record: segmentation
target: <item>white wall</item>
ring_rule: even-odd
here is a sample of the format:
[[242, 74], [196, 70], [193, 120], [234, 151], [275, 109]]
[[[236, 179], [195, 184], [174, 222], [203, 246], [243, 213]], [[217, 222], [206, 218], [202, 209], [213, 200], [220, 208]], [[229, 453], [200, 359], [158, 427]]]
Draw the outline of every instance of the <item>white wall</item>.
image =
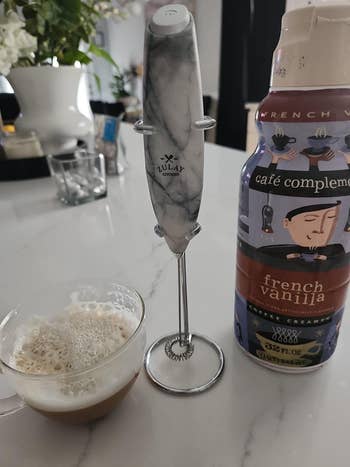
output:
[[[221, 0], [197, 0], [196, 9], [196, 21], [199, 53], [201, 62], [203, 93], [212, 95], [216, 97], [218, 93], [220, 54], [221, 24]], [[122, 69], [129, 68], [131, 64], [137, 64], [143, 62], [143, 49], [145, 24], [144, 15], [130, 17], [128, 20], [117, 23], [110, 21], [102, 25], [106, 41], [106, 45], [113, 58]], [[103, 94], [102, 97], [106, 100], [111, 100], [112, 98], [109, 88], [109, 84], [111, 80], [111, 68], [100, 60], [94, 60], [95, 64], [95, 69], [98, 73], [102, 81]]]
[[307, 6], [308, 3], [311, 3], [311, 1], [305, 0], [287, 0], [286, 3], [286, 10], [289, 10], [302, 7]]
[[219, 79], [220, 56], [221, 42], [221, 16], [222, 0], [197, 0], [196, 7], [196, 21], [199, 53], [201, 65], [202, 82], [204, 94], [209, 94], [215, 97], [218, 97]]
[[319, 5], [345, 3], [349, 3], [349, 0], [287, 0], [286, 5], [286, 9], [289, 10], [297, 8], [304, 7], [308, 5]]
[[[88, 65], [89, 77], [90, 100], [95, 100], [112, 101], [112, 95], [110, 91], [110, 84], [112, 77], [112, 67], [106, 60], [97, 57], [93, 57], [93, 62]], [[101, 33], [103, 38], [103, 44], [96, 44], [109, 51], [109, 38], [107, 22], [106, 20], [102, 20], [97, 27], [97, 31]], [[97, 74], [101, 82], [101, 92], [99, 92], [93, 74]]]
[[[126, 20], [117, 23], [111, 20], [103, 20], [98, 27], [98, 31], [102, 32], [105, 43], [104, 47], [110, 54], [122, 71], [129, 68], [131, 64], [138, 64], [143, 62], [143, 52], [144, 32], [145, 26], [144, 15], [130, 17]], [[98, 58], [94, 58], [93, 62], [93, 70], [100, 78], [102, 91], [100, 97], [92, 78], [90, 78], [90, 91], [95, 99], [101, 99], [107, 101], [114, 101], [113, 97], [111, 93], [110, 86], [112, 79], [113, 68], [109, 63], [102, 59]]]
[[144, 36], [145, 22], [143, 14], [139, 16], [134, 16], [122, 22], [116, 23], [112, 21], [108, 21], [108, 27], [110, 51], [113, 58], [122, 69], [129, 68], [131, 64], [138, 64], [142, 62], [143, 58], [143, 50]]

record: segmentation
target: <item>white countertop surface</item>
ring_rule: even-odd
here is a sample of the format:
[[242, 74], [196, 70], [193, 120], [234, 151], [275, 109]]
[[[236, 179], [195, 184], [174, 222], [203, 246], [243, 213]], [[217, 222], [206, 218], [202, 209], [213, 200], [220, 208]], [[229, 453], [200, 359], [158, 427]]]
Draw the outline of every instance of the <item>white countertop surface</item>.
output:
[[[49, 420], [27, 408], [13, 415], [0, 418], [0, 467], [281, 467], [338, 467], [350, 465], [349, 435], [350, 431], [350, 313], [345, 313], [340, 340], [333, 361], [317, 372], [305, 375], [286, 375], [275, 373], [258, 366], [243, 355], [233, 342], [233, 309], [236, 231], [239, 173], [247, 154], [212, 145], [206, 145], [205, 187], [199, 220], [204, 229], [191, 243], [187, 254], [189, 289], [190, 323], [192, 328], [215, 339], [223, 348], [226, 358], [226, 369], [221, 381], [209, 391], [198, 396], [177, 397], [161, 392], [151, 385], [143, 372], [124, 402], [107, 418], [90, 426], [68, 427]], [[53, 183], [50, 179], [0, 183], [0, 315], [5, 315], [9, 304], [15, 304], [26, 290], [63, 281], [103, 277], [132, 285], [140, 291], [146, 301], [148, 344], [159, 336], [176, 330], [177, 319], [176, 264], [164, 242], [152, 233], [155, 220], [149, 198], [144, 169], [142, 137], [133, 133], [130, 127], [123, 127], [131, 166], [122, 178], [109, 178], [108, 198], [77, 207], [64, 207], [55, 199]], [[0, 375], [0, 395], [7, 395], [8, 388]]]

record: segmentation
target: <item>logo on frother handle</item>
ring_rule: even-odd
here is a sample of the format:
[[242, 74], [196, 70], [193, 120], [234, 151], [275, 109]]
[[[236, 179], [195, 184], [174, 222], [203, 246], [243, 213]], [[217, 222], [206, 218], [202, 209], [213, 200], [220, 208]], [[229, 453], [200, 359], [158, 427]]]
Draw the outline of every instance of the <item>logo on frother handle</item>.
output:
[[178, 176], [183, 172], [184, 168], [178, 161], [179, 160], [177, 156], [172, 154], [166, 155], [168, 154], [164, 154], [164, 155], [160, 157], [161, 164], [158, 165], [157, 168], [158, 173], [163, 176]]

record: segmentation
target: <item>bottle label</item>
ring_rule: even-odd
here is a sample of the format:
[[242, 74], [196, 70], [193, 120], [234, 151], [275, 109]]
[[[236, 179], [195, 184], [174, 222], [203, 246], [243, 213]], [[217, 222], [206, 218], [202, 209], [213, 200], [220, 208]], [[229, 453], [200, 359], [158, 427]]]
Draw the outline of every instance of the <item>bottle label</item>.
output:
[[237, 258], [235, 332], [240, 345], [251, 354], [272, 365], [295, 368], [310, 367], [326, 361], [333, 353], [337, 342], [349, 278], [350, 246], [350, 121], [283, 121], [279, 118], [269, 118], [264, 117], [259, 122], [262, 137], [251, 170], [246, 170], [241, 185]]

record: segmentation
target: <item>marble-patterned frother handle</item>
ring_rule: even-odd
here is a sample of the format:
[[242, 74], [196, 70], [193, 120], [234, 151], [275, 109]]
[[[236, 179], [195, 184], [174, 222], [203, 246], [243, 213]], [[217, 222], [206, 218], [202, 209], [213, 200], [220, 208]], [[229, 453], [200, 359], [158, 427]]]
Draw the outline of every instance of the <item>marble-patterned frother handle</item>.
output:
[[164, 236], [171, 250], [177, 254], [183, 253], [198, 227], [197, 221], [201, 200], [203, 184], [204, 140], [203, 130], [211, 128], [215, 125], [215, 120], [203, 116], [202, 93], [196, 35], [193, 18], [183, 5], [170, 5], [159, 9], [146, 29], [144, 65], [144, 119], [135, 124], [135, 130], [144, 135], [145, 160], [148, 182], [153, 208], [158, 221], [157, 233]]
[[[154, 211], [158, 221], [154, 231], [160, 236], [164, 237], [171, 251], [176, 254], [178, 266], [178, 332], [157, 339], [148, 349], [145, 356], [145, 369], [150, 380], [160, 388], [173, 394], [196, 394], [211, 388], [220, 377], [224, 368], [224, 356], [222, 350], [215, 342], [208, 338], [190, 331], [188, 303], [187, 296], [186, 249], [190, 240], [202, 229], [197, 221], [201, 200], [203, 184], [204, 144], [203, 131], [214, 126], [216, 122], [209, 117], [203, 117], [203, 104], [196, 36], [193, 18], [183, 5], [172, 4], [159, 9], [146, 29], [144, 66], [144, 120], [135, 123], [135, 130], [144, 135], [145, 162], [149, 188]], [[190, 359], [192, 363], [190, 380], [187, 366], [182, 363]], [[174, 371], [173, 365], [168, 366], [170, 361], [179, 367]], [[202, 362], [206, 362], [204, 371]]]

